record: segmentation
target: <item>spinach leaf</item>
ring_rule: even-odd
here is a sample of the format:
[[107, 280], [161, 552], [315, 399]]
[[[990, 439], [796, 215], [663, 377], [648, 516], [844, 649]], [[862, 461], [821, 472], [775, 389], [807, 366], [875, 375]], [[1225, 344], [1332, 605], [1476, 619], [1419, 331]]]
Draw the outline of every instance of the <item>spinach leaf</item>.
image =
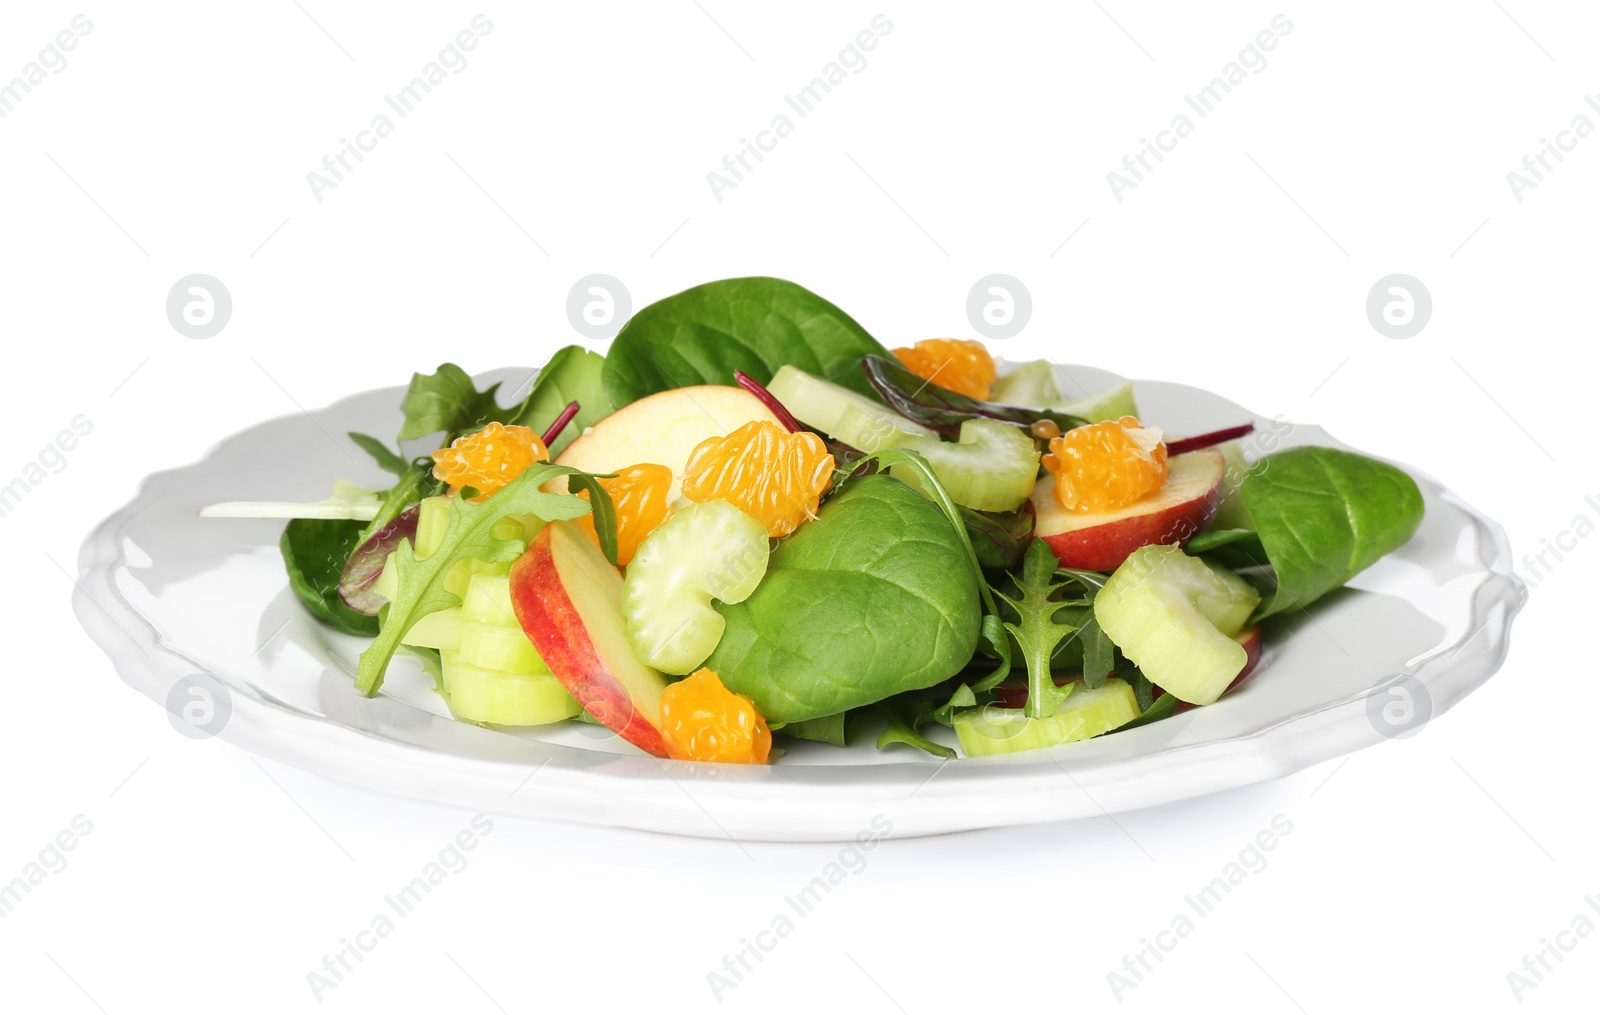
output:
[[779, 732], [792, 738], [824, 742], [841, 747], [846, 746], [845, 722], [846, 714], [841, 712], [808, 720], [784, 724]]
[[575, 344], [558, 350], [540, 371], [529, 394], [503, 421], [508, 424], [527, 426], [542, 434], [569, 402], [577, 401], [581, 409], [550, 447], [551, 456], [557, 455], [588, 426], [611, 414], [613, 407], [606, 395], [602, 379], [605, 357]]
[[1425, 506], [1416, 482], [1396, 467], [1357, 454], [1324, 447], [1297, 447], [1270, 454], [1254, 464], [1241, 485], [1242, 498], [1256, 524], [1262, 546], [1276, 576], [1276, 590], [1257, 608], [1255, 621], [1291, 608], [1303, 608], [1327, 592], [1340, 587], [1389, 552], [1403, 545], [1420, 526]]
[[726, 631], [705, 666], [717, 672], [728, 689], [749, 696], [769, 722], [798, 722], [876, 702], [898, 692], [930, 686], [955, 674], [969, 662], [977, 646], [982, 615], [977, 575], [961, 533], [933, 503], [901, 481], [883, 474], [853, 480], [772, 553], [766, 575], [751, 597], [738, 604], [715, 603], [726, 620]]
[[604, 368], [604, 388], [613, 405], [621, 407], [647, 395], [671, 388], [702, 383], [732, 384], [736, 368], [765, 385], [781, 365], [789, 364], [870, 396], [871, 392], [859, 366], [864, 356], [888, 351], [838, 307], [795, 283], [775, 278], [754, 277], [719, 280], [692, 288], [643, 307], [622, 328], [610, 348]]
[[1085, 420], [1058, 410], [1004, 405], [975, 399], [943, 388], [916, 375], [892, 358], [870, 354], [861, 362], [871, 389], [898, 413], [915, 422], [951, 437], [958, 437], [961, 423], [971, 418], [988, 418], [1026, 428], [1041, 420], [1052, 420], [1063, 432], [1084, 424]]
[[1057, 595], [1067, 583], [1056, 579], [1058, 560], [1045, 540], [1035, 540], [1026, 551], [1022, 572], [1016, 579], [1016, 596], [995, 590], [1018, 614], [1018, 623], [1005, 623], [1006, 628], [1016, 639], [1027, 667], [1028, 693], [1023, 712], [1030, 718], [1050, 718], [1070, 691], [1070, 687], [1058, 688], [1051, 674], [1051, 659], [1060, 642], [1076, 631], [1076, 626], [1061, 623], [1056, 617], [1067, 604]]
[[1022, 562], [1025, 550], [1032, 539], [1036, 519], [1030, 505], [1025, 503], [1023, 510], [1008, 512], [982, 512], [961, 505], [958, 509], [981, 567], [993, 569], [1011, 570]]
[[376, 694], [390, 660], [406, 632], [424, 616], [458, 604], [459, 598], [444, 588], [444, 577], [467, 557], [493, 563], [514, 560], [527, 548], [522, 540], [494, 538], [491, 530], [495, 522], [509, 514], [533, 514], [545, 520], [569, 519], [588, 513], [591, 505], [575, 496], [542, 492], [539, 486], [555, 476], [579, 474], [575, 469], [536, 462], [484, 502], [473, 504], [458, 494], [450, 503], [450, 514], [441, 545], [426, 558], [418, 559], [410, 542], [401, 543], [392, 559], [397, 572], [397, 593], [384, 612], [381, 627], [374, 641], [360, 656], [357, 673], [357, 690], [369, 696]]
[[365, 523], [357, 520], [339, 519], [294, 519], [287, 523], [280, 544], [291, 588], [308, 611], [320, 621], [345, 633], [371, 637], [379, 632], [378, 619], [358, 612], [344, 603], [339, 594], [339, 585], [347, 560], [361, 541]]

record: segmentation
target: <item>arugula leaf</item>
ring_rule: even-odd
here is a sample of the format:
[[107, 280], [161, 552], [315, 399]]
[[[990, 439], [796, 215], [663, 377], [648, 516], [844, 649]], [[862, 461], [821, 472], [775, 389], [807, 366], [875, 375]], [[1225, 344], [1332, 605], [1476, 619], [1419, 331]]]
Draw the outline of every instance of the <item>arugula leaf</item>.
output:
[[1052, 420], [1064, 431], [1086, 424], [1084, 419], [1053, 409], [1011, 406], [974, 399], [943, 388], [916, 375], [892, 358], [880, 355], [869, 355], [861, 362], [869, 385], [889, 406], [910, 420], [951, 437], [959, 436], [961, 423], [971, 418], [988, 418], [1026, 428], [1041, 420]]
[[580, 491], [588, 493], [597, 536], [602, 551], [608, 562], [615, 566], [618, 562], [618, 521], [614, 503], [608, 492], [592, 475], [580, 473], [570, 476], [569, 483], [578, 487]]
[[[1155, 699], [1149, 704], [1142, 707], [1141, 715], [1110, 732], [1116, 732], [1135, 728], [1168, 718], [1176, 713], [1179, 698], [1169, 693]], [[1136, 688], [1136, 699], [1138, 693]]]
[[1400, 469], [1373, 459], [1336, 449], [1307, 446], [1278, 451], [1257, 461], [1241, 484], [1242, 500], [1256, 524], [1262, 546], [1276, 577], [1276, 590], [1259, 605], [1252, 623], [1287, 609], [1303, 608], [1327, 592], [1340, 587], [1388, 553], [1403, 545], [1420, 526], [1425, 508], [1417, 484]]
[[369, 637], [379, 632], [378, 619], [355, 611], [345, 604], [339, 594], [339, 586], [346, 563], [352, 552], [361, 543], [365, 522], [345, 519], [301, 519], [289, 520], [279, 542], [292, 591], [308, 611], [320, 621], [345, 633]]
[[411, 467], [411, 462], [376, 438], [360, 432], [347, 432], [350, 440], [374, 458], [381, 469], [397, 476], [403, 476]]
[[590, 511], [590, 505], [576, 496], [543, 492], [539, 486], [557, 475], [578, 476], [577, 469], [536, 462], [488, 499], [475, 505], [458, 494], [451, 502], [448, 524], [441, 545], [426, 558], [418, 559], [410, 542], [403, 542], [394, 553], [393, 564], [397, 572], [397, 593], [385, 611], [376, 639], [360, 656], [357, 674], [357, 689], [367, 696], [375, 694], [401, 638], [424, 616], [458, 604], [459, 598], [444, 588], [444, 577], [457, 565], [470, 557], [492, 563], [514, 560], [527, 548], [522, 540], [494, 538], [491, 531], [495, 522], [509, 514], [531, 514], [548, 521], [578, 517]]
[[1017, 594], [1013, 596], [995, 589], [995, 594], [1007, 602], [1018, 614], [1018, 623], [1006, 622], [1004, 626], [1017, 640], [1027, 667], [1028, 677], [1028, 694], [1023, 713], [1030, 718], [1047, 718], [1053, 715], [1071, 691], [1071, 686], [1058, 687], [1052, 678], [1051, 659], [1060, 642], [1077, 630], [1075, 625], [1061, 623], [1057, 619], [1059, 612], [1068, 605], [1082, 605], [1062, 601], [1056, 596], [1067, 583], [1056, 579], [1058, 563], [1054, 553], [1043, 540], [1035, 540], [1026, 551], [1022, 572], [1016, 579]]
[[1085, 685], [1090, 688], [1100, 688], [1115, 669], [1115, 645], [1101, 628], [1098, 620], [1091, 616], [1084, 624], [1079, 633], [1083, 646], [1083, 673]]
[[789, 364], [867, 395], [872, 395], [859, 366], [864, 355], [888, 353], [862, 326], [833, 304], [797, 284], [776, 278], [753, 277], [720, 280], [697, 286], [643, 307], [625, 324], [610, 347], [604, 369], [604, 390], [618, 408], [660, 390], [701, 383], [732, 384], [736, 368], [766, 385], [779, 367]]
[[503, 421], [509, 425], [523, 425], [542, 433], [569, 402], [576, 401], [580, 407], [579, 413], [550, 447], [552, 457], [557, 455], [588, 426], [611, 414], [613, 407], [606, 394], [602, 379], [605, 357], [575, 344], [557, 351], [540, 371], [529, 394]]
[[822, 506], [815, 520], [805, 523], [773, 551], [765, 577], [750, 597], [739, 604], [715, 603], [726, 620], [724, 635], [704, 665], [717, 673], [730, 690], [749, 696], [769, 722], [795, 722], [844, 711], [908, 690], [930, 686], [955, 675], [971, 658], [978, 643], [982, 611], [976, 565], [965, 557], [964, 534], [925, 497], [898, 479], [878, 474], [852, 481]]
[[886, 726], [875, 745], [880, 751], [893, 744], [903, 744], [917, 748], [937, 757], [949, 759], [956, 757], [955, 751], [922, 736], [908, 703], [903, 696], [879, 702], [877, 708], [884, 718]]
[[499, 385], [495, 384], [483, 392], [477, 391], [471, 377], [460, 367], [452, 363], [443, 363], [432, 375], [414, 374], [402, 402], [405, 419], [399, 434], [399, 440], [404, 441], [442, 432], [452, 437], [477, 429], [502, 413], [495, 398]]

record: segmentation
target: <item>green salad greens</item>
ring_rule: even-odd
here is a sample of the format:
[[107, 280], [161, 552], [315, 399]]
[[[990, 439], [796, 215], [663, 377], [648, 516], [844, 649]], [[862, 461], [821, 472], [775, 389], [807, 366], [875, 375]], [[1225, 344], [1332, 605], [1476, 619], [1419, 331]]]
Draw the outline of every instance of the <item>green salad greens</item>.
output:
[[1424, 497], [1404, 469], [1344, 450], [1300, 445], [1257, 457], [1237, 482], [1252, 423], [1168, 442], [1185, 421], [1140, 417], [1133, 384], [1065, 403], [1048, 362], [1022, 364], [998, 379], [981, 344], [941, 338], [893, 353], [829, 300], [781, 278], [738, 278], [706, 283], [648, 305], [626, 322], [606, 355], [568, 345], [510, 397], [451, 362], [410, 379], [395, 442], [351, 432], [388, 484], [312, 504], [216, 504], [207, 514], [289, 517], [280, 545], [292, 590], [314, 617], [344, 634], [369, 638], [354, 679], [358, 693], [376, 694], [398, 652], [421, 656], [451, 711], [465, 721], [514, 728], [577, 720], [601, 723], [644, 752], [693, 761], [766, 762], [780, 750], [825, 750], [875, 735], [879, 749], [975, 756], [1039, 749], [1164, 721], [1230, 693], [1259, 665], [1284, 613], [1304, 611], [1407, 542], [1423, 523]]

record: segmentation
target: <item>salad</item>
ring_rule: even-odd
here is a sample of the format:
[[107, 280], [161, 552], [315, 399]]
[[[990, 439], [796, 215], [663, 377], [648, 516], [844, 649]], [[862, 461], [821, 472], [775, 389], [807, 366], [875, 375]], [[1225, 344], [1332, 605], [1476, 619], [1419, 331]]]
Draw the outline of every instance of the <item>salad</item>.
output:
[[349, 434], [394, 480], [386, 491], [338, 484], [323, 502], [213, 505], [204, 515], [289, 517], [280, 545], [292, 588], [307, 610], [330, 627], [369, 639], [353, 679], [360, 694], [376, 695], [398, 653], [420, 658], [452, 714], [462, 721], [505, 728], [592, 721], [659, 758], [768, 764], [786, 738], [840, 745], [876, 732], [878, 747], [954, 757], [929, 728], [950, 726], [965, 757], [1023, 752], [1109, 734], [1213, 703], [1257, 668], [1277, 614], [1298, 613], [1407, 541], [1420, 525], [1424, 505], [1415, 481], [1392, 465], [1330, 447], [1288, 447], [1247, 463], [1238, 443], [1253, 425], [1178, 437], [1140, 413], [1132, 383], [1082, 399], [1065, 399], [1046, 360], [1000, 368], [981, 342], [934, 338], [890, 351], [823, 297], [779, 278], [736, 278], [701, 285], [642, 308], [621, 330], [605, 356], [572, 345], [554, 354], [525, 397], [508, 406], [452, 363], [411, 379], [396, 442]]

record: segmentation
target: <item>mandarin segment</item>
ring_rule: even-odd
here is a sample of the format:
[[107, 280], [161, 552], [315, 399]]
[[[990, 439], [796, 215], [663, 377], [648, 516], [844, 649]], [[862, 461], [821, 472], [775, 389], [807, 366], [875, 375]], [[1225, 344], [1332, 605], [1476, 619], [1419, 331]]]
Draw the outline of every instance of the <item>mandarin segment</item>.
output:
[[820, 438], [809, 432], [790, 433], [771, 421], [752, 421], [722, 437], [709, 438], [697, 446], [689, 458], [682, 479], [682, 494], [697, 503], [722, 498], [760, 521], [774, 539], [788, 535], [804, 521], [814, 517], [821, 497], [831, 484], [834, 461]]
[[[670, 512], [668, 496], [673, 477], [670, 469], [659, 464], [643, 463], [619, 470], [614, 478], [596, 480], [611, 497], [617, 515], [617, 564], [624, 566], [631, 562], [641, 542], [664, 521]], [[574, 520], [574, 524], [585, 531], [598, 542], [593, 515], [589, 513]], [[587, 501], [591, 496], [585, 489], [577, 495]]]
[[914, 346], [894, 349], [894, 354], [907, 369], [918, 376], [948, 390], [980, 400], [987, 400], [996, 378], [996, 369], [994, 360], [982, 343], [972, 340], [937, 338], [917, 342]]
[[466, 488], [477, 490], [473, 502], [481, 502], [508, 484], [533, 463], [549, 460], [549, 452], [539, 435], [527, 427], [491, 422], [476, 432], [459, 437], [448, 447], [433, 452], [435, 478], [450, 485], [451, 496]]
[[1100, 513], [1126, 507], [1161, 488], [1168, 475], [1167, 452], [1161, 428], [1144, 428], [1135, 417], [1125, 416], [1120, 419], [1078, 427], [1050, 440], [1042, 465], [1054, 478], [1054, 497], [1066, 509], [1086, 513]]
[[671, 757], [678, 760], [757, 764], [767, 763], [772, 740], [769, 728], [749, 697], [728, 691], [714, 671], [702, 668], [686, 678], [670, 685], [663, 691], [660, 701], [662, 732]]

